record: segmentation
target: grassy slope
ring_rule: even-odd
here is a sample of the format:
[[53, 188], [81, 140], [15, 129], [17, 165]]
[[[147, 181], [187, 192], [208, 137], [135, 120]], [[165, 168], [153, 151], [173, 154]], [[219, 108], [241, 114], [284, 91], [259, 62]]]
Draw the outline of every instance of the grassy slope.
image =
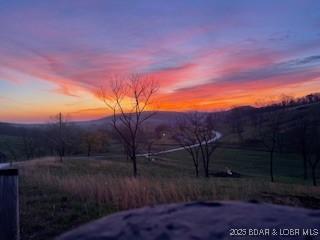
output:
[[[139, 168], [140, 176], [137, 180], [131, 178], [131, 165], [121, 156], [114, 155], [103, 160], [80, 158], [67, 159], [62, 163], [50, 158], [31, 161], [20, 165], [21, 179], [21, 217], [22, 239], [49, 239], [71, 228], [115, 211], [161, 203], [201, 200], [244, 200], [255, 199], [263, 201], [306, 207], [320, 207], [320, 189], [305, 185], [296, 177], [300, 175], [298, 161], [294, 161], [287, 155], [283, 160], [283, 164], [276, 173], [281, 176], [281, 180], [285, 182], [295, 182], [295, 184], [278, 183], [270, 184], [268, 180], [267, 161], [265, 157], [266, 153], [240, 150], [230, 150], [220, 149], [215, 154], [211, 169], [224, 170], [226, 166], [247, 176], [241, 179], [232, 179], [212, 178], [208, 180], [203, 178], [195, 179], [191, 160], [182, 152], [169, 154], [154, 162], [149, 162], [143, 158], [139, 159]], [[287, 166], [288, 162], [292, 162], [293, 170], [288, 170]]]
[[[256, 177], [260, 177], [266, 180], [269, 180], [269, 153], [265, 151], [259, 151], [231, 148], [218, 148], [212, 157], [211, 164], [211, 171], [225, 171], [227, 167], [234, 171], [246, 176]], [[303, 182], [302, 180], [303, 171], [302, 167], [303, 167], [300, 157], [294, 154], [276, 154], [274, 162], [274, 169], [276, 181], [279, 181], [289, 183], [291, 182], [303, 184], [309, 184], [309, 182]], [[184, 152], [177, 152], [175, 153], [167, 154], [167, 156], [161, 156], [165, 159], [170, 159], [171, 164], [175, 164], [179, 169], [185, 159], [189, 159], [186, 161], [192, 161], [188, 158], [188, 154]]]

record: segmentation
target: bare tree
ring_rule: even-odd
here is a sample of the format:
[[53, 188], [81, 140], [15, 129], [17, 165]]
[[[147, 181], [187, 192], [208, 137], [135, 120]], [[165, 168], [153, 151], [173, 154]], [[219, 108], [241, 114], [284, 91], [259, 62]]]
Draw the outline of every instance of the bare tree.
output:
[[309, 118], [311, 116], [301, 115], [296, 122], [296, 125], [294, 129], [294, 135], [297, 137], [296, 140], [298, 150], [302, 157], [303, 163], [303, 176], [304, 180], [308, 180], [308, 165], [309, 145], [309, 135], [310, 123], [311, 125]]
[[189, 153], [193, 161], [195, 172], [196, 177], [199, 177], [199, 166], [200, 148], [199, 146], [195, 147], [194, 146], [198, 143], [195, 132], [195, 127], [192, 123], [190, 114], [185, 114], [190, 117], [187, 117], [179, 118], [176, 123], [175, 129], [175, 133], [174, 138], [179, 144], [182, 147]]
[[288, 107], [294, 104], [295, 101], [294, 97], [288, 95], [282, 94], [280, 97], [280, 105], [283, 107]]
[[320, 111], [316, 112], [315, 116], [312, 120], [310, 131], [310, 134], [308, 134], [308, 138], [310, 150], [308, 158], [309, 166], [310, 164], [311, 169], [313, 184], [315, 187], [317, 184], [317, 176], [316, 172], [318, 165], [320, 162], [320, 115]]
[[93, 152], [100, 152], [105, 151], [108, 143], [108, 139], [107, 135], [103, 129], [98, 129], [100, 130], [86, 130], [82, 132], [82, 136], [81, 140], [82, 146], [85, 148], [86, 154], [89, 158]]
[[214, 126], [211, 121], [207, 121], [207, 116], [203, 116], [202, 114], [196, 113], [195, 112], [194, 120], [196, 123], [197, 128], [195, 132], [196, 133], [196, 137], [199, 145], [202, 157], [204, 169], [205, 171], [205, 177], [209, 178], [209, 165], [211, 157], [213, 153], [216, 149], [218, 147], [217, 143], [213, 140], [216, 135], [216, 133], [214, 133]]
[[112, 122], [113, 127], [120, 137], [127, 150], [127, 156], [131, 159], [133, 166], [133, 174], [135, 178], [137, 175], [137, 154], [138, 144], [137, 137], [145, 121], [155, 114], [155, 112], [147, 112], [149, 106], [150, 107], [152, 98], [158, 89], [157, 84], [151, 79], [142, 75], [137, 74], [131, 76], [126, 81], [122, 79], [113, 79], [111, 83], [111, 92], [107, 92], [105, 89], [101, 88], [100, 95], [102, 99], [113, 115]]
[[186, 149], [192, 157], [196, 168], [198, 168], [199, 162], [199, 152], [202, 159], [205, 177], [209, 177], [209, 165], [211, 157], [213, 153], [217, 147], [217, 143], [213, 139], [215, 136], [214, 130], [214, 126], [213, 122], [209, 119], [207, 114], [196, 112], [190, 112], [185, 115], [184, 118], [185, 123], [182, 122], [180, 132], [180, 138], [178, 134], [178, 140], [182, 146]]
[[276, 151], [279, 144], [279, 140], [281, 131], [281, 119], [283, 115], [283, 109], [280, 109], [280, 110], [268, 112], [260, 115], [260, 117], [263, 117], [264, 121], [262, 122], [264, 122], [259, 129], [259, 133], [260, 139], [262, 143], [265, 148], [269, 153], [269, 158], [270, 174], [271, 182], [274, 182], [274, 169], [273, 164], [274, 166], [274, 156]]
[[243, 142], [243, 136], [244, 128], [243, 115], [241, 109], [242, 108], [236, 107], [231, 110], [231, 113], [229, 117], [229, 120], [232, 132], [237, 134], [239, 142]]

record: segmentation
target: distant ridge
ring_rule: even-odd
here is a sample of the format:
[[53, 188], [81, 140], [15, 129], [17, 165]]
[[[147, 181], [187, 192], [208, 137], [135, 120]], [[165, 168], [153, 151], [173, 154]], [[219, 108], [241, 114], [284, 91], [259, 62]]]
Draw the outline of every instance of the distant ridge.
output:
[[[156, 114], [155, 114], [146, 121], [146, 124], [152, 124], [156, 125], [163, 124], [168, 124], [173, 122], [179, 117], [186, 113], [185, 112], [167, 111], [156, 111]], [[76, 125], [80, 127], [102, 127], [112, 123], [112, 120], [113, 116], [109, 116], [94, 120], [86, 121], [82, 121], [72, 122]], [[145, 112], [141, 114], [143, 115], [147, 115], [151, 112]]]
[[[307, 109], [318, 108], [320, 104], [320, 93], [316, 92], [297, 98], [291, 98], [280, 100], [275, 103], [270, 103], [270, 105], [259, 107], [249, 106], [251, 105], [238, 106], [228, 110], [217, 111], [207, 112], [202, 113], [215, 113], [221, 116], [226, 116], [232, 111], [237, 110], [243, 114], [244, 114], [256, 111], [271, 111], [275, 110], [280, 107], [284, 107], [291, 110], [300, 109]], [[180, 116], [181, 116], [187, 112], [169, 111], [156, 111], [156, 114], [147, 120], [149, 124], [168, 124], [173, 122]], [[78, 121], [70, 121], [70, 123], [80, 127], [101, 127], [106, 126], [112, 122], [112, 116], [107, 116], [96, 120]], [[1, 122], [0, 120], [0, 126], [6, 125], [10, 127], [39, 128], [46, 126], [47, 122], [41, 123], [19, 123]], [[144, 112], [143, 114], [148, 114], [148, 112]]]

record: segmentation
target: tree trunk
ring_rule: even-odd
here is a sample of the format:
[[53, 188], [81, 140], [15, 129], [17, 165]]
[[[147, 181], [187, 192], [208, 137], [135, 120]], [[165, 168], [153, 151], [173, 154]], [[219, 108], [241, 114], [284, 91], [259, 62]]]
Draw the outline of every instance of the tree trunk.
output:
[[59, 150], [61, 151], [58, 151], [60, 159], [60, 162], [63, 162], [63, 157], [65, 156], [65, 152], [64, 147]]
[[133, 138], [132, 141], [133, 143], [131, 147], [132, 157], [131, 157], [133, 164], [133, 175], [136, 179], [137, 175], [137, 169], [136, 154], [136, 145], [135, 138]]
[[209, 153], [207, 153], [206, 162], [206, 177], [209, 178], [209, 162], [210, 158]]
[[198, 154], [193, 152], [192, 150], [190, 151], [187, 150], [188, 152], [191, 156], [194, 164], [195, 172], [196, 177], [199, 177], [199, 161]]
[[207, 172], [206, 161], [205, 157], [203, 157], [203, 165], [204, 171], [204, 175], [207, 179], [208, 175]]
[[193, 161], [195, 169], [195, 173], [196, 177], [199, 177], [199, 170], [198, 163], [196, 159], [196, 156], [192, 155], [194, 154], [191, 154]]
[[274, 182], [273, 169], [273, 163], [274, 153], [273, 149], [270, 153], [270, 172], [271, 182]]
[[205, 174], [206, 178], [209, 178], [209, 171], [207, 167], [206, 169], [206, 173]]
[[317, 186], [316, 173], [316, 168], [314, 165], [312, 168], [312, 172], [313, 186]]
[[304, 180], [307, 180], [308, 178], [307, 162], [307, 157], [305, 151], [303, 154], [303, 160], [304, 174]]
[[206, 160], [205, 157], [206, 159], [205, 155], [206, 156], [204, 152], [203, 147], [200, 146], [201, 154], [203, 165], [204, 173], [205, 177], [207, 177], [206, 164]]
[[87, 156], [90, 157], [91, 153], [91, 144], [89, 144], [88, 147], [87, 152]]
[[204, 164], [205, 177], [208, 178], [209, 178], [209, 174], [208, 163], [208, 158], [207, 153], [204, 158], [203, 164]]
[[195, 165], [195, 170], [196, 176], [198, 179], [199, 175], [199, 172], [198, 165]]
[[135, 153], [132, 157], [133, 167], [133, 175], [136, 179], [137, 175], [137, 166]]

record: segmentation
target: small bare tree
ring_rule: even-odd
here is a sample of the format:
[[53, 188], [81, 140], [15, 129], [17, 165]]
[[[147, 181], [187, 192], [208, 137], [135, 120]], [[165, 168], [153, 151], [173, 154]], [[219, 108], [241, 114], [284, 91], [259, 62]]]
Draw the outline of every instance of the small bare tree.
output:
[[108, 137], [106, 133], [107, 132], [102, 129], [94, 130], [93, 129], [89, 129], [82, 132], [81, 143], [82, 147], [85, 149], [87, 157], [90, 157], [92, 153], [95, 153], [105, 151], [108, 143]]
[[310, 147], [308, 141], [309, 143], [309, 139], [310, 120], [310, 116], [302, 115], [296, 120], [296, 125], [294, 129], [295, 132], [294, 135], [297, 136], [296, 140], [298, 150], [302, 157], [303, 163], [303, 174], [304, 180], [308, 180], [308, 159], [309, 149]]
[[209, 165], [211, 157], [214, 152], [218, 146], [218, 145], [214, 139], [216, 135], [214, 131], [214, 125], [211, 121], [207, 121], [207, 116], [202, 115], [204, 114], [195, 113], [194, 120], [196, 124], [197, 127], [195, 133], [196, 133], [196, 137], [200, 148], [205, 172], [205, 177], [209, 178]]
[[199, 167], [200, 147], [196, 146], [198, 142], [195, 133], [195, 126], [193, 126], [191, 121], [190, 120], [190, 115], [186, 118], [184, 117], [177, 120], [175, 128], [175, 133], [174, 138], [179, 144], [182, 147], [189, 153], [193, 161], [195, 172], [196, 177], [199, 177]]
[[232, 109], [230, 113], [229, 120], [232, 132], [237, 134], [238, 138], [238, 140], [241, 144], [243, 141], [243, 136], [244, 128], [243, 115], [240, 108], [238, 107], [236, 107]]
[[313, 185], [316, 186], [317, 184], [317, 176], [316, 172], [318, 165], [320, 162], [320, 112], [318, 111], [317, 111], [314, 118], [312, 119], [309, 137], [308, 139], [309, 143], [308, 144], [310, 148], [309, 157], [308, 155], [308, 160], [311, 170]]
[[317, 167], [320, 162], [320, 146], [319, 144], [320, 138], [318, 130], [319, 131], [318, 129], [317, 132], [314, 137], [315, 137], [315, 139], [313, 143], [314, 144], [312, 148], [312, 153], [311, 153], [309, 158], [308, 159], [309, 164], [311, 168], [311, 170], [313, 185], [316, 186], [317, 184], [317, 175], [316, 173]]
[[279, 109], [281, 110], [273, 111], [269, 112], [259, 116], [264, 118], [263, 123], [259, 129], [259, 134], [261, 142], [265, 148], [269, 153], [269, 157], [270, 175], [271, 182], [274, 182], [274, 156], [278, 146], [279, 146], [279, 141], [281, 130], [281, 119], [283, 115], [283, 109]]
[[128, 156], [131, 160], [133, 165], [133, 174], [135, 178], [137, 175], [137, 164], [138, 134], [146, 120], [147, 120], [156, 113], [154, 112], [147, 112], [149, 106], [150, 107], [152, 98], [158, 89], [158, 85], [150, 78], [139, 74], [135, 74], [130, 76], [127, 80], [116, 78], [112, 79], [111, 84], [111, 91], [109, 92], [102, 88], [99, 95], [113, 115], [112, 122], [113, 127], [122, 140]]
[[209, 165], [211, 157], [213, 153], [217, 147], [217, 144], [214, 140], [215, 135], [214, 128], [214, 124], [208, 119], [208, 115], [203, 113], [195, 112], [190, 112], [185, 115], [184, 118], [185, 123], [181, 124], [179, 132], [180, 132], [180, 137], [178, 134], [178, 142], [189, 152], [193, 159], [196, 169], [199, 164], [199, 154], [202, 159], [205, 177], [209, 177]]

